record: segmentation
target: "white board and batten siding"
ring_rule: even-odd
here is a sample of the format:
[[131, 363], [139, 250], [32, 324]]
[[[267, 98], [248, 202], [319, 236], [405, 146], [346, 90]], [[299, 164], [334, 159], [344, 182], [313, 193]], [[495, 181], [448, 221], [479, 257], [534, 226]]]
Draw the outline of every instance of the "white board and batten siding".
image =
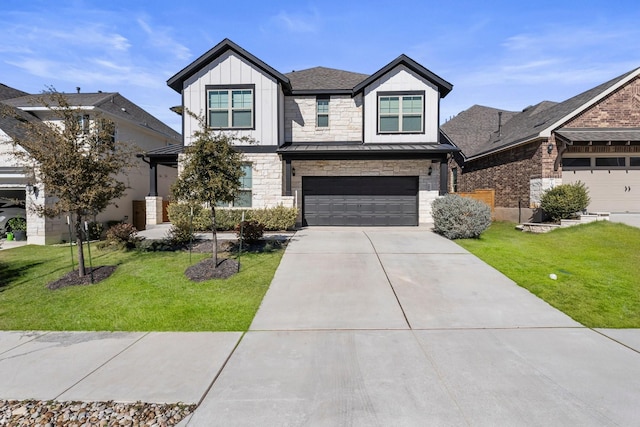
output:
[[[255, 85], [254, 130], [230, 130], [239, 137], [249, 137], [254, 139], [256, 145], [278, 145], [278, 125], [281, 120], [278, 116], [279, 105], [282, 109], [284, 96], [276, 80], [272, 77], [234, 53], [233, 51], [227, 51], [208, 65], [185, 81], [185, 87], [183, 93], [183, 104], [185, 108], [199, 115], [207, 115], [206, 94], [206, 86], [211, 85], [241, 85], [250, 84]], [[183, 114], [185, 146], [191, 143], [191, 136], [199, 124], [189, 115]]]
[[[431, 142], [436, 143], [438, 139], [438, 116], [439, 96], [438, 87], [421, 77], [403, 65], [400, 65], [364, 89], [365, 130], [365, 143], [420, 143]], [[378, 92], [406, 92], [408, 91], [424, 91], [424, 133], [416, 134], [377, 134], [377, 124], [378, 116], [377, 96]]]

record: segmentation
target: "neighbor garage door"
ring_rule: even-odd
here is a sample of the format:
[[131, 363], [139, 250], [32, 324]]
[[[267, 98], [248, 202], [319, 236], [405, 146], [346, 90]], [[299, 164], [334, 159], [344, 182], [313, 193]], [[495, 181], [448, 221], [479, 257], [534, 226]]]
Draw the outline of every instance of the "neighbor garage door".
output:
[[303, 201], [303, 224], [313, 226], [418, 226], [418, 177], [412, 177], [303, 177], [302, 183]]

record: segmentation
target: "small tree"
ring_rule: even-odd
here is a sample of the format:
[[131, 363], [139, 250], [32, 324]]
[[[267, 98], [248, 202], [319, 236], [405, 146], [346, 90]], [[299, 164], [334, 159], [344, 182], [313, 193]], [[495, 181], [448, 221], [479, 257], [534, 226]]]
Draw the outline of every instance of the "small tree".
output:
[[97, 114], [93, 114], [90, 122], [84, 111], [71, 105], [65, 95], [51, 89], [38, 98], [35, 102], [45, 106], [53, 117], [51, 121], [44, 122], [25, 119], [17, 110], [4, 109], [2, 115], [11, 115], [19, 120], [24, 128], [23, 136], [13, 138], [14, 154], [32, 178], [41, 182], [47, 195], [44, 205], [35, 206], [36, 213], [51, 218], [59, 217], [64, 214], [71, 214], [77, 247], [80, 278], [86, 274], [83, 249], [83, 224], [85, 220], [105, 210], [112, 201], [124, 195], [127, 186], [116, 177], [133, 164], [134, 154], [132, 147], [114, 140], [115, 124]]
[[554, 222], [569, 218], [577, 212], [583, 211], [589, 205], [590, 201], [588, 194], [588, 190], [584, 183], [578, 181], [571, 184], [565, 184], [557, 186], [544, 192], [541, 197], [541, 202], [540, 206], [544, 212], [550, 216]]
[[234, 150], [232, 143], [238, 141], [249, 142], [248, 137], [238, 138], [232, 135], [214, 130], [208, 127], [205, 118], [188, 111], [189, 115], [198, 121], [199, 129], [193, 133], [194, 142], [186, 148], [185, 155], [182, 168], [178, 178], [172, 187], [172, 192], [175, 199], [192, 203], [207, 204], [211, 210], [211, 227], [213, 239], [213, 253], [214, 265], [218, 267], [217, 236], [215, 217], [215, 208], [218, 203], [229, 203], [234, 200], [240, 188], [240, 179], [243, 175], [242, 168], [242, 153]]

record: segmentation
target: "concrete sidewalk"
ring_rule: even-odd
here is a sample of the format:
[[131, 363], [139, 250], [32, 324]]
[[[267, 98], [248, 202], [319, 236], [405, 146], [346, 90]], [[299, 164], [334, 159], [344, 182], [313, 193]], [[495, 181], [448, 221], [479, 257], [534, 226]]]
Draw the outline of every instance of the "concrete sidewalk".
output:
[[0, 398], [20, 400], [26, 399], [72, 401], [103, 401], [169, 403], [198, 403], [205, 394], [243, 334], [238, 332], [220, 333], [179, 333], [63, 332], [18, 332], [2, 331], [0, 335]]
[[181, 426], [321, 425], [326, 426], [505, 425], [636, 425], [640, 416], [640, 330], [593, 330], [581, 326], [453, 243], [422, 228], [323, 228], [303, 230], [294, 235], [248, 333], [238, 333], [0, 332], [0, 398], [15, 399], [201, 403], [193, 415], [182, 422]]

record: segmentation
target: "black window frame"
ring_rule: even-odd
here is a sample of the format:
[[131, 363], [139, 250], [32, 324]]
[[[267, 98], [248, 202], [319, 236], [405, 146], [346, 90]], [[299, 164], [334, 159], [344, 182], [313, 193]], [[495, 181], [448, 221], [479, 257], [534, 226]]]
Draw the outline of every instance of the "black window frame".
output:
[[[423, 91], [381, 91], [376, 93], [376, 135], [417, 135], [426, 133], [425, 125], [426, 117], [426, 91], [422, 90]], [[402, 102], [402, 97], [407, 96], [422, 96], [421, 127], [421, 131], [404, 131], [400, 130], [396, 131], [380, 131], [380, 116], [381, 118], [380, 104], [381, 98], [388, 97], [397, 97], [401, 98], [399, 100], [400, 109]], [[401, 129], [403, 115], [400, 110], [398, 114], [398, 128]]]
[[[218, 130], [255, 130], [256, 126], [256, 95], [255, 84], [239, 84], [235, 85], [205, 85], [205, 97], [206, 119], [207, 127]], [[211, 126], [210, 120], [209, 91], [226, 90], [230, 91], [230, 101], [232, 98], [232, 90], [245, 90], [250, 89], [252, 93], [251, 126], [247, 127], [235, 127], [231, 126], [225, 127], [215, 127]], [[228, 122], [230, 125], [232, 122], [232, 110], [230, 105], [228, 112], [230, 112]]]

